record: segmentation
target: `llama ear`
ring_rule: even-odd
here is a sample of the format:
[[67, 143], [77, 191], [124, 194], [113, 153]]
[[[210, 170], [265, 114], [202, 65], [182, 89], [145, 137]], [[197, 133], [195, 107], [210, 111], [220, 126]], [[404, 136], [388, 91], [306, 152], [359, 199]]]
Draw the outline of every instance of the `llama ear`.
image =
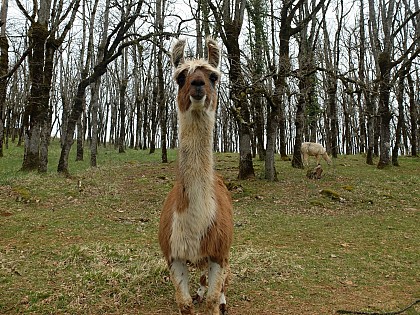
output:
[[208, 57], [208, 61], [210, 65], [211, 65], [215, 68], [218, 68], [220, 61], [220, 49], [217, 43], [214, 39], [210, 38], [207, 38]]
[[180, 63], [181, 65], [184, 61], [184, 50], [186, 43], [186, 41], [184, 40], [178, 40], [174, 45], [172, 49], [171, 59], [172, 63], [176, 69]]

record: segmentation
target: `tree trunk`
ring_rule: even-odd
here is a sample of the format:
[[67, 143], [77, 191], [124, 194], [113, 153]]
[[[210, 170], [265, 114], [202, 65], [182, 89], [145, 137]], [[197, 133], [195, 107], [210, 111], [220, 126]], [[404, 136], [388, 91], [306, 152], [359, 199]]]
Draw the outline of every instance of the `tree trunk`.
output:
[[295, 130], [296, 134], [292, 160], [292, 167], [297, 168], [304, 168], [301, 156], [301, 145], [304, 137], [305, 119], [305, 114], [309, 111], [316, 111], [316, 106], [317, 107], [314, 89], [314, 85], [315, 81], [313, 77], [315, 73], [314, 58], [312, 48], [311, 49], [313, 38], [313, 30], [309, 37], [306, 26], [303, 26], [300, 36], [300, 42], [298, 58], [299, 64], [299, 94], [295, 120]]
[[74, 134], [76, 127], [77, 122], [80, 120], [83, 110], [83, 102], [86, 88], [88, 84], [87, 80], [84, 80], [79, 83], [74, 101], [73, 107], [71, 113], [69, 117], [68, 124], [66, 132], [64, 136], [64, 144], [62, 148], [57, 171], [61, 173], [68, 174], [68, 160], [71, 147], [74, 141]]
[[[157, 90], [157, 99], [159, 111], [160, 120], [161, 142], [161, 157], [162, 163], [168, 163], [167, 152], [167, 109], [165, 97], [165, 93], [163, 63], [163, 53], [162, 49], [158, 49], [157, 54]], [[156, 25], [157, 33], [162, 33], [164, 29], [164, 16], [163, 12], [164, 8], [164, 0], [156, 0]], [[157, 38], [160, 44], [163, 44], [163, 35], [159, 35]], [[201, 49], [203, 45], [199, 45]], [[201, 34], [199, 37], [201, 41]]]
[[366, 105], [367, 123], [367, 149], [366, 162], [369, 166], [374, 164], [373, 159], [374, 155], [375, 139], [375, 127], [376, 123], [375, 112], [376, 112], [373, 98], [371, 92], [364, 90], [364, 96]]
[[141, 149], [142, 145], [141, 143], [142, 137], [142, 122], [143, 118], [142, 107], [143, 99], [140, 86], [141, 80], [140, 65], [143, 66], [143, 63], [140, 64], [139, 61], [142, 57], [142, 50], [143, 52], [142, 46], [136, 44], [133, 48], [134, 69], [133, 70], [134, 83], [135, 113], [135, 121], [136, 125], [135, 136], [135, 142], [134, 149]]
[[255, 126], [254, 130], [255, 132], [257, 152], [261, 161], [265, 161], [264, 134], [264, 108], [263, 99], [259, 91], [263, 90], [264, 88], [260, 80], [264, 73], [264, 55], [262, 52], [266, 52], [266, 37], [264, 29], [264, 8], [263, 3], [259, 0], [252, 0], [247, 8], [255, 28], [255, 43], [252, 37], [249, 40], [251, 44], [251, 52], [255, 63], [255, 67], [253, 70], [253, 80], [257, 82], [255, 87], [256, 93], [251, 94], [251, 106], [254, 110], [253, 115], [253, 119], [255, 122]]
[[151, 154], [155, 153], [156, 148], [156, 144], [157, 124], [157, 116], [156, 112], [157, 108], [156, 103], [157, 105], [157, 99], [158, 89], [155, 82], [151, 83], [153, 84], [152, 97], [153, 97], [151, 107], [151, 130], [150, 143], [150, 147], [149, 154]]
[[[290, 61], [289, 54], [290, 46], [289, 48], [291, 34], [288, 23], [288, 20], [284, 17], [281, 22], [280, 32], [279, 37], [280, 37], [279, 54], [279, 62], [277, 74], [277, 78], [275, 81], [275, 90], [273, 100], [273, 110], [278, 116], [277, 121], [273, 121], [274, 125], [270, 128], [275, 134], [279, 130], [280, 145], [279, 150], [281, 159], [287, 158], [286, 145], [286, 127], [285, 106], [284, 101], [288, 87], [287, 84], [286, 79], [290, 74]], [[276, 137], [272, 138], [275, 142]]]
[[[101, 82], [101, 77], [98, 77], [96, 81], [92, 84], [91, 89], [91, 100], [90, 104], [91, 122], [91, 126], [92, 128], [91, 132], [92, 136], [91, 137], [90, 150], [91, 154], [90, 159], [90, 167], [97, 167], [97, 153], [99, 138], [98, 126], [99, 104], [99, 97]], [[97, 60], [102, 60], [104, 56], [104, 51], [106, 44], [107, 36], [107, 32], [109, 24], [109, 8], [110, 0], [106, 0], [104, 16], [103, 29], [100, 42], [98, 47]]]
[[398, 116], [396, 132], [395, 137], [395, 142], [394, 146], [392, 150], [392, 165], [399, 166], [398, 159], [399, 151], [401, 147], [402, 128], [405, 123], [404, 114], [404, 81], [409, 71], [401, 71], [399, 75], [398, 82], [397, 91], [396, 95], [398, 107]]
[[47, 172], [48, 160], [48, 149], [50, 141], [52, 118], [53, 111], [50, 102], [50, 93], [52, 82], [53, 73], [54, 65], [53, 66], [54, 58], [54, 54], [57, 48], [53, 45], [56, 45], [56, 41], [53, 35], [50, 35], [50, 37], [47, 41], [46, 48], [45, 64], [44, 69], [44, 80], [42, 96], [41, 115], [40, 114], [41, 123], [40, 146], [39, 152], [40, 156], [38, 171], [42, 173]]
[[[358, 74], [359, 78], [361, 82], [365, 82], [366, 78], [365, 77], [365, 42], [364, 15], [363, 0], [361, 0], [360, 7], [360, 17], [359, 21], [360, 39], [359, 55]], [[358, 95], [359, 124], [360, 144], [359, 149], [361, 153], [368, 152], [366, 147], [367, 143], [366, 116], [365, 112], [366, 110], [366, 104], [364, 108], [363, 102], [362, 95], [364, 96], [362, 89], [364, 88], [359, 88]]]
[[97, 78], [99, 79], [95, 82], [94, 82], [91, 88], [91, 100], [90, 104], [91, 120], [91, 132], [92, 134], [90, 146], [90, 167], [97, 167], [97, 159], [98, 137], [98, 123], [99, 101], [99, 93], [101, 82], [101, 78]]
[[120, 96], [120, 128], [119, 139], [118, 143], [119, 153], [125, 153], [125, 129], [126, 109], [125, 95], [126, 91], [128, 82], [128, 78], [124, 78], [121, 83], [120, 88], [119, 94]]
[[418, 132], [418, 128], [417, 124], [420, 123], [420, 121], [418, 118], [417, 108], [416, 104], [415, 95], [414, 82], [411, 75], [409, 73], [407, 77], [408, 82], [409, 92], [410, 115], [411, 135], [410, 141], [411, 143], [411, 156], [416, 157], [417, 155]]
[[83, 109], [82, 113], [77, 122], [76, 144], [76, 157], [75, 161], [83, 161], [84, 159], [84, 132], [85, 118], [86, 114], [85, 111], [85, 107], [86, 101], [84, 96], [83, 98]]
[[379, 55], [378, 60], [380, 71], [379, 99], [378, 112], [380, 119], [380, 154], [378, 163], [377, 168], [381, 169], [386, 167], [390, 165], [390, 146], [391, 148], [390, 139], [390, 122], [392, 117], [389, 106], [390, 88], [391, 56], [389, 52], [385, 51]]
[[[305, 101], [303, 96], [301, 95], [298, 100], [296, 111], [295, 126], [296, 134], [294, 146], [293, 151], [292, 163], [292, 167], [297, 168], [304, 168], [303, 163], [301, 156], [301, 148], [303, 136], [304, 127], [304, 123], [305, 117], [304, 118], [305, 108]], [[303, 80], [299, 80], [299, 87], [300, 91], [305, 91], [305, 88]]]
[[[265, 179], [272, 181], [278, 181], [277, 172], [275, 166], [275, 155], [277, 134], [279, 115], [279, 107], [268, 101], [270, 106], [268, 106], [267, 123], [267, 143], [265, 159]], [[281, 97], [276, 95], [275, 97]], [[280, 101], [277, 101], [278, 105]]]
[[344, 129], [343, 142], [345, 149], [345, 154], [347, 155], [351, 155], [352, 153], [351, 132], [351, 125], [350, 108], [353, 108], [350, 102], [347, 102], [346, 96], [343, 96], [343, 107], [344, 125]]
[[23, 157], [22, 171], [28, 171], [37, 170], [39, 166], [40, 160], [39, 152], [43, 112], [42, 101], [43, 103], [44, 81], [45, 47], [45, 43], [49, 35], [47, 26], [47, 22], [33, 22], [28, 32], [29, 41], [33, 46], [32, 54], [30, 57], [29, 62], [31, 86], [29, 102], [25, 110], [25, 116], [26, 118], [24, 122], [25, 141], [24, 158]]
[[148, 139], [150, 139], [149, 116], [149, 105], [147, 93], [144, 97], [143, 116], [143, 127], [142, 125], [143, 133], [143, 144], [142, 149], [145, 150], [146, 150], [147, 147], [149, 143], [148, 144]]
[[250, 120], [250, 115], [249, 104], [245, 94], [243, 91], [245, 86], [243, 75], [240, 66], [241, 65], [240, 60], [239, 34], [231, 30], [226, 32], [227, 34], [227, 40], [225, 43], [228, 53], [230, 66], [229, 73], [229, 77], [232, 87], [231, 91], [236, 120], [238, 125], [239, 139], [239, 155], [240, 155], [238, 179], [247, 179], [255, 176], [252, 158], [251, 143], [251, 129], [249, 124]]
[[279, 60], [277, 75], [274, 85], [275, 85], [273, 98], [267, 119], [267, 147], [265, 165], [265, 178], [270, 181], [278, 179], [276, 170], [274, 157], [277, 137], [277, 132], [279, 129], [280, 146], [279, 150], [281, 159], [287, 159], [286, 148], [286, 124], [284, 99], [286, 94], [287, 87], [286, 78], [290, 75], [289, 43], [291, 34], [290, 29], [290, 25], [287, 25], [288, 21], [284, 15], [288, 13], [286, 8], [282, 15], [280, 31]]
[[[8, 0], [2, 0], [0, 18], [2, 22], [0, 34], [0, 77], [3, 77], [8, 71], [8, 51], [9, 45], [8, 40], [6, 36], [6, 26], [7, 18]], [[0, 157], [3, 157], [3, 151], [5, 135], [4, 131], [5, 129], [5, 114], [6, 106], [7, 80], [5, 79], [0, 79]]]

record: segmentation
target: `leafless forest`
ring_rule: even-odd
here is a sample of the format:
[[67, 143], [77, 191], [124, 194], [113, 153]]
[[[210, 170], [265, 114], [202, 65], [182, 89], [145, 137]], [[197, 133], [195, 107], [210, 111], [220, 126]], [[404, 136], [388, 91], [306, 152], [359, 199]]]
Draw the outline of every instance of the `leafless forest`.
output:
[[69, 153], [72, 146], [77, 146], [77, 159], [90, 158], [92, 167], [97, 165], [97, 150], [99, 146], [113, 146], [120, 152], [132, 148], [154, 152], [156, 148], [162, 148], [162, 163], [167, 161], [167, 148], [177, 148], [176, 85], [173, 81], [169, 50], [177, 37], [187, 38], [190, 56], [204, 56], [204, 39], [208, 36], [216, 38], [222, 48], [222, 74], [214, 149], [223, 152], [235, 151], [240, 153], [238, 177], [242, 179], [254, 176], [253, 158], [265, 160], [265, 177], [269, 180], [277, 180], [274, 157], [278, 153], [284, 159], [290, 157], [292, 166], [302, 168], [300, 146], [303, 141], [321, 142], [331, 155], [366, 153], [366, 162], [380, 168], [398, 164], [398, 155], [419, 155], [420, 97], [420, 9], [418, 0], [269, 0], [157, 0], [153, 1], [75, 0], [68, 1], [54, 0], [2, 0], [0, 46], [0, 157], [10, 145], [22, 145], [22, 169], [46, 172], [51, 136], [61, 140], [61, 155], [57, 168], [58, 172], [68, 173]]

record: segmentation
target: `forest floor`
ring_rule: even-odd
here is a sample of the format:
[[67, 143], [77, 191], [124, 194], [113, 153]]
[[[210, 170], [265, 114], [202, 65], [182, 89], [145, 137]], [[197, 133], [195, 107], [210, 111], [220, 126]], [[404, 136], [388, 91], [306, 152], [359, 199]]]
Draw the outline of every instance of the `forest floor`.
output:
[[[420, 158], [404, 157], [399, 158], [401, 166], [381, 170], [366, 164], [364, 155], [339, 156], [330, 167], [323, 163], [324, 173], [320, 181], [306, 178], [306, 170], [292, 168], [290, 162], [276, 160], [279, 182], [263, 181], [263, 162], [254, 159], [256, 179], [237, 181], [238, 154], [215, 154], [216, 167], [230, 187], [234, 204], [234, 242], [231, 253], [231, 279], [227, 294], [229, 315], [268, 314], [335, 314], [340, 310], [381, 313], [400, 310], [420, 298]], [[160, 164], [160, 150], [150, 156], [148, 151], [127, 150], [124, 155], [111, 149], [100, 149], [97, 169], [89, 168], [89, 157], [82, 162], [70, 162], [71, 177], [66, 178], [55, 173], [59, 148], [52, 149], [48, 174], [18, 172], [22, 157], [22, 148], [11, 147], [0, 160], [0, 314], [177, 314], [173, 288], [157, 242], [158, 221], [162, 203], [174, 180], [176, 152], [170, 149], [169, 164]], [[191, 291], [196, 291], [199, 274], [192, 269]], [[408, 315], [420, 314], [420, 304], [403, 313]], [[198, 306], [196, 312], [203, 315], [203, 308]]]

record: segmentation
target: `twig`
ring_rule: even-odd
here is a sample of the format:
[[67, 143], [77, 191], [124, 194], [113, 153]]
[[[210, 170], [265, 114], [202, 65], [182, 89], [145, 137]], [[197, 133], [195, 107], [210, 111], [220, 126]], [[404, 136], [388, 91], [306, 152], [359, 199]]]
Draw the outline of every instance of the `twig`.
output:
[[420, 299], [418, 299], [405, 308], [401, 310], [392, 312], [366, 312], [356, 311], [342, 310], [338, 310], [337, 313], [340, 314], [346, 314], [365, 315], [394, 315], [401, 314], [416, 305], [420, 303]]

